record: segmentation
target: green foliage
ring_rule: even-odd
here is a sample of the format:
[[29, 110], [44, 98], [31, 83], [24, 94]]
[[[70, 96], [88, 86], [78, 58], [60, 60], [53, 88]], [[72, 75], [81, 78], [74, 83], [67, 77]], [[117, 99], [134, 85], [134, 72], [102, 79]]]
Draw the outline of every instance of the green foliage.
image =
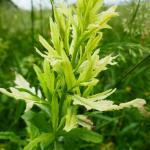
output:
[[[150, 82], [149, 81], [149, 65], [150, 57], [146, 57], [149, 55], [149, 30], [148, 26], [149, 18], [149, 11], [150, 5], [149, 1], [141, 1], [137, 13], [136, 10], [138, 1], [133, 1], [128, 3], [124, 3], [118, 7], [118, 11], [120, 16], [115, 21], [115, 19], [110, 22], [111, 26], [113, 26], [113, 29], [108, 31], [104, 31], [104, 37], [108, 37], [102, 40], [100, 44], [102, 55], [112, 52], [114, 54], [120, 55], [117, 57], [118, 65], [113, 67], [113, 69], [109, 70], [102, 75], [101, 82], [105, 84], [99, 85], [98, 89], [111, 87], [117, 87], [119, 91], [116, 92], [121, 94], [121, 97], [118, 97], [118, 94], [112, 98], [118, 99], [118, 103], [120, 101], [119, 99], [123, 97], [133, 98], [135, 94], [138, 97], [145, 97], [149, 101]], [[132, 30], [132, 32], [127, 32], [126, 30], [127, 28]], [[131, 24], [130, 22], [134, 16], [135, 18]], [[123, 21], [126, 20], [126, 23]], [[138, 65], [136, 64], [141, 63]]]
[[[111, 65], [116, 65], [115, 61], [116, 57], [111, 54], [114, 48], [118, 47], [120, 57], [122, 53], [122, 59], [127, 61], [129, 55], [124, 55], [125, 48], [131, 48], [131, 55], [135, 57], [140, 55], [132, 50], [138, 48], [142, 57], [147, 51], [147, 47], [133, 41], [129, 43], [130, 39], [127, 38], [134, 33], [126, 34], [125, 42], [123, 43], [115, 42], [117, 43], [109, 42], [114, 35], [112, 31], [117, 30], [119, 25], [116, 25], [116, 29], [108, 32], [113, 36], [109, 36], [101, 29], [110, 28], [108, 21], [113, 17], [118, 15], [115, 11], [116, 7], [112, 7], [105, 11], [99, 12], [102, 5], [102, 0], [96, 0], [92, 1], [88, 0], [78, 0], [77, 6], [72, 6], [68, 7], [64, 3], [59, 7], [54, 7], [54, 20], [50, 18], [50, 41], [45, 40], [42, 36], [39, 36], [39, 40], [44, 49], [40, 48], [36, 48], [36, 50], [44, 59], [42, 68], [38, 67], [40, 65], [34, 65], [34, 69], [38, 80], [38, 83], [34, 76], [31, 81], [31, 85], [20, 75], [16, 73], [15, 87], [12, 87], [8, 90], [0, 88], [1, 92], [13, 98], [17, 99], [18, 107], [15, 117], [15, 121], [11, 127], [15, 127], [19, 121], [19, 116], [22, 115], [22, 118], [26, 124], [26, 132], [22, 126], [23, 131], [18, 133], [13, 128], [14, 132], [1, 132], [1, 139], [10, 141], [10, 144], [17, 144], [16, 139], [18, 139], [18, 149], [32, 150], [36, 149], [47, 149], [70, 150], [89, 149], [98, 150], [99, 148], [104, 149], [130, 149], [142, 147], [135, 142], [132, 146], [125, 145], [126, 141], [125, 136], [130, 137], [130, 133], [140, 141], [142, 136], [147, 137], [145, 134], [136, 137], [135, 129], [140, 126], [143, 127], [141, 122], [147, 121], [141, 119], [137, 110], [133, 111], [135, 109], [125, 110], [121, 112], [101, 113], [103, 111], [107, 111], [118, 110], [129, 107], [136, 107], [145, 115], [150, 116], [143, 106], [145, 105], [145, 100], [141, 99], [136, 99], [132, 101], [120, 104], [120, 99], [135, 98], [135, 95], [131, 97], [128, 93], [126, 97], [122, 94], [125, 90], [119, 92], [114, 89], [106, 90], [113, 87], [112, 86], [110, 81], [111, 77], [108, 70], [109, 77], [107, 81], [106, 77], [107, 73], [102, 73]], [[19, 64], [22, 68], [24, 76], [28, 73], [27, 69], [23, 67], [30, 62], [32, 67], [32, 63], [35, 63], [34, 56], [32, 56], [24, 60], [26, 64]], [[111, 71], [113, 80], [116, 81], [117, 75], [113, 75], [115, 73], [122, 74], [114, 67]], [[106, 98], [112, 94], [113, 94], [113, 98], [119, 101], [117, 104]], [[3, 49], [8, 49], [9, 43], [5, 42], [3, 47], [1, 43]], [[110, 54], [102, 58], [103, 51], [107, 49], [110, 51], [105, 52], [103, 55]], [[122, 118], [129, 119], [129, 126], [125, 122]], [[102, 30], [105, 36], [107, 35], [106, 41], [102, 39], [103, 35]], [[124, 35], [118, 31], [116, 31], [121, 38]], [[23, 102], [18, 100], [23, 99], [26, 104], [26, 109]], [[102, 51], [99, 55], [99, 43]], [[118, 56], [119, 65], [123, 66]], [[102, 91], [104, 87], [105, 91], [97, 94], [97, 92]], [[132, 115], [135, 115], [134, 122], [132, 120]], [[116, 141], [112, 140], [115, 136]], [[2, 98], [7, 99], [4, 95]], [[10, 149], [9, 147], [3, 148]]]
[[0, 132], [0, 139], [7, 140], [9, 140], [17, 143], [18, 141], [19, 143], [19, 137], [18, 137], [12, 132]]

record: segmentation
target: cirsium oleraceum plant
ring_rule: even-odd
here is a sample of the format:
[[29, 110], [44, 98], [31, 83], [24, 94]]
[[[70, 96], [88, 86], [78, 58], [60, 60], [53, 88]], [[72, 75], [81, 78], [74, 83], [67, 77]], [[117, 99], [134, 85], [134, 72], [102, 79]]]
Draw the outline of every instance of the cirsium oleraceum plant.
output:
[[[114, 6], [105, 11], [101, 12], [100, 11], [102, 4], [102, 0], [78, 0], [76, 6], [68, 6], [64, 3], [57, 7], [54, 7], [54, 19], [50, 18], [50, 29], [51, 39], [49, 43], [41, 36], [39, 36], [39, 41], [45, 49], [45, 52], [41, 51], [36, 48], [37, 53], [44, 58], [42, 70], [38, 66], [34, 65], [34, 69], [36, 73], [40, 86], [39, 90], [31, 86], [21, 75], [17, 74], [15, 82], [16, 86], [12, 87], [8, 90], [0, 88], [0, 92], [16, 99], [21, 99], [26, 101], [26, 107], [25, 114], [29, 112], [34, 105], [40, 108], [48, 117], [49, 126], [47, 131], [38, 131], [38, 134], [29, 137], [29, 141], [23, 150], [31, 150], [37, 147], [45, 149], [51, 149], [56, 148], [56, 144], [59, 137], [63, 137], [64, 132], [69, 132], [73, 131], [79, 134], [81, 139], [92, 142], [101, 142], [101, 136], [98, 134], [91, 131], [93, 125], [92, 121], [88, 119], [86, 115], [79, 113], [78, 109], [84, 107], [88, 110], [94, 110], [102, 112], [105, 111], [119, 110], [130, 106], [136, 107], [140, 110], [144, 109], [145, 100], [141, 99], [137, 99], [117, 105], [112, 101], [108, 100], [107, 97], [114, 93], [116, 89], [111, 89], [97, 94], [93, 94], [93, 89], [99, 82], [97, 76], [103, 71], [107, 69], [109, 65], [116, 65], [115, 58], [111, 55], [101, 58], [100, 59], [98, 45], [102, 38], [102, 29], [109, 28], [108, 21], [113, 17], [119, 15], [115, 11], [116, 7]], [[24, 114], [24, 118], [28, 126], [30, 126], [30, 122]], [[51, 144], [53, 148], [49, 148]]]

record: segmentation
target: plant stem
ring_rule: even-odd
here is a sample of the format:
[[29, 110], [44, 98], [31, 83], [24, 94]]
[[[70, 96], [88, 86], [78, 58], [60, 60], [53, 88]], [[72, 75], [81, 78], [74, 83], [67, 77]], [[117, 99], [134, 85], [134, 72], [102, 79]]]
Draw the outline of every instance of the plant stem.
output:
[[40, 21], [41, 34], [43, 34], [43, 15], [42, 4], [42, 0], [40, 0], [40, 17], [41, 23]]
[[138, 63], [130, 70], [124, 75], [123, 76], [114, 86], [115, 87], [119, 87], [122, 82], [131, 74], [141, 65], [146, 61], [149, 59], [150, 59], [150, 54], [149, 54]]
[[34, 47], [34, 11], [33, 0], [31, 0], [31, 26], [32, 40], [32, 44]]
[[54, 13], [54, 0], [50, 0], [52, 8], [52, 16], [53, 22], [55, 20]]

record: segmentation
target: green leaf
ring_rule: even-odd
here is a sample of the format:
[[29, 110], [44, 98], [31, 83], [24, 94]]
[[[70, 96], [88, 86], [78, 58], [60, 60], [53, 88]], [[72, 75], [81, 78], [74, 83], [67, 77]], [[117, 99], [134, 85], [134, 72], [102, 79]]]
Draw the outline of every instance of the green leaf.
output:
[[20, 139], [14, 132], [0, 132], [0, 139], [3, 140], [9, 140], [13, 142], [17, 143], [21, 140]]
[[62, 117], [61, 118], [59, 125], [57, 129], [58, 132], [63, 129], [64, 125], [65, 125], [66, 117], [64, 116]]
[[50, 109], [51, 107], [50, 112], [51, 110], [51, 117], [52, 125], [54, 132], [55, 132], [58, 126], [59, 116], [59, 108], [58, 97], [55, 93], [52, 98], [51, 105]]
[[61, 40], [60, 39], [60, 33], [59, 28], [57, 22], [54, 22], [50, 17], [50, 22], [51, 36], [52, 42], [55, 49], [58, 53], [60, 55], [62, 51], [62, 44], [63, 44]]
[[95, 47], [96, 49], [99, 43], [102, 38], [102, 33], [99, 33], [99, 34], [95, 36], [95, 35], [89, 39], [85, 48], [85, 52], [83, 56], [84, 60], [86, 58], [84, 57], [90, 56], [88, 55], [92, 55], [91, 54], [95, 49]]
[[61, 67], [61, 63], [62, 59], [57, 53], [56, 51], [56, 54], [48, 52], [45, 52], [44, 54], [41, 52], [36, 48], [36, 52], [41, 56], [47, 60], [49, 62], [53, 69], [54, 70], [57, 72], [60, 72], [61, 68], [60, 65]]
[[64, 60], [62, 63], [63, 70], [65, 78], [65, 79], [67, 86], [68, 90], [72, 88], [75, 84], [75, 78], [71, 64], [69, 61], [70, 60]]
[[89, 81], [85, 82], [81, 82], [80, 85], [83, 86], [95, 86], [99, 81], [100, 80], [94, 78]]
[[43, 68], [44, 72], [44, 78], [46, 85], [48, 89], [52, 96], [52, 93], [53, 95], [55, 84], [54, 86], [55, 82], [55, 77], [54, 73], [50, 68], [49, 62], [46, 60], [44, 60]]
[[39, 36], [39, 40], [40, 42], [43, 46], [48, 52], [48, 54], [53, 56], [57, 55], [57, 53], [50, 45], [42, 36]]
[[4, 88], [0, 88], [0, 92], [10, 97], [14, 97], [14, 95], [5, 89]]
[[43, 74], [41, 70], [38, 66], [34, 65], [34, 69], [35, 71], [41, 86], [45, 96], [46, 96], [47, 100], [49, 98], [49, 94], [48, 91], [45, 80], [44, 79], [45, 75], [44, 77], [44, 72]]
[[35, 148], [39, 143], [43, 144], [47, 144], [48, 143], [49, 144], [53, 142], [54, 138], [53, 134], [51, 133], [42, 133], [42, 134], [38, 136], [38, 137], [34, 139], [30, 142], [29, 143], [28, 145], [24, 147], [24, 150], [33, 150], [33, 148]]
[[91, 130], [93, 126], [93, 122], [89, 119], [88, 118], [87, 116], [83, 115], [77, 115], [78, 120], [78, 124], [82, 126], [83, 127], [87, 128], [87, 129]]
[[27, 112], [25, 112], [22, 116], [22, 117], [26, 123], [27, 125], [28, 131], [30, 132], [29, 134], [30, 136], [33, 135], [32, 137], [34, 137], [34, 138], [41, 132], [48, 132], [52, 131], [51, 126], [49, 122], [47, 114], [43, 111], [37, 112], [31, 111], [31, 110]]
[[112, 7], [105, 11], [100, 14], [99, 15], [97, 18], [97, 23], [98, 21], [100, 26], [106, 25], [109, 20], [113, 17], [118, 16], [118, 13], [116, 12], [115, 11], [117, 7], [116, 6], [112, 6]]
[[54, 10], [55, 16], [55, 20], [57, 23], [60, 33], [61, 38], [64, 44], [64, 48], [67, 54], [69, 53], [69, 47], [70, 33], [70, 29], [72, 14], [71, 15], [72, 11], [71, 8], [66, 6], [68, 5], [64, 2], [63, 1], [59, 7]]
[[3, 93], [8, 96], [13, 98], [17, 100], [25, 100], [26, 104], [26, 109], [25, 111], [29, 110], [33, 105], [34, 104], [35, 104], [43, 110], [49, 115], [49, 106], [47, 102], [35, 95], [29, 91], [28, 91], [25, 89], [20, 89], [12, 88], [11, 86], [10, 91], [10, 92], [2, 88], [0, 88], [0, 92]]
[[89, 99], [87, 98], [81, 97], [77, 95], [76, 95], [72, 97], [73, 99], [73, 104], [76, 105], [80, 105], [84, 106], [87, 110], [91, 110], [92, 109], [100, 111], [106, 111], [119, 110], [125, 108], [131, 107], [135, 107], [142, 111], [144, 107], [145, 103], [146, 104], [145, 100], [141, 99], [136, 99], [125, 103], [121, 103], [118, 105], [114, 104], [114, 102], [109, 100], [101, 100], [101, 99], [99, 100], [95, 97], [94, 99], [90, 98]]
[[96, 94], [88, 97], [88, 98], [90, 101], [101, 100], [105, 99], [115, 92], [116, 90], [117, 89], [112, 89], [114, 90], [110, 89], [101, 93]]
[[35, 93], [35, 89], [34, 88], [32, 89], [30, 88], [30, 84], [22, 77], [24, 76], [19, 75], [21, 74], [16, 73], [16, 77], [14, 83], [15, 83], [17, 88], [22, 88], [26, 89]]
[[66, 121], [65, 125], [64, 130], [68, 132], [74, 128], [76, 128], [78, 124], [78, 121], [75, 109], [73, 108], [68, 108], [66, 116]]
[[35, 95], [27, 91], [21, 91], [15, 88], [12, 88], [11, 86], [10, 90], [11, 92], [8, 91], [2, 88], [0, 88], [0, 92], [5, 94], [6, 95], [14, 98], [18, 100], [21, 99], [27, 101], [25, 102], [33, 101], [35, 103], [41, 103], [42, 101], [42, 99], [41, 99]]
[[69, 132], [70, 136], [72, 135], [77, 138], [81, 138], [80, 139], [88, 142], [97, 143], [101, 143], [103, 139], [102, 135], [99, 134], [90, 130], [88, 130], [84, 128], [77, 128], [75, 129], [74, 129]]
[[86, 82], [96, 77], [97, 77], [97, 76], [101, 71], [106, 70], [108, 65], [114, 65], [117, 63], [112, 61], [117, 57], [111, 57], [113, 56], [109, 55], [101, 59], [99, 59], [99, 53], [98, 55], [99, 51], [97, 49], [93, 54], [93, 55], [88, 57], [88, 59], [83, 62], [79, 67], [77, 71], [80, 74], [78, 79], [78, 83], [82, 82]]

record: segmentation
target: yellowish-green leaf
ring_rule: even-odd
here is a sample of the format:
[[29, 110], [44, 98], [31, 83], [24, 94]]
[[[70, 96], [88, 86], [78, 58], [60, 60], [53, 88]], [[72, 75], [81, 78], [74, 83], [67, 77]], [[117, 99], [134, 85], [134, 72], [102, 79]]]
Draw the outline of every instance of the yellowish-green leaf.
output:
[[54, 50], [46, 40], [40, 35], [39, 38], [40, 43], [42, 44], [44, 48], [48, 51], [50, 55], [56, 55], [57, 54], [55, 50], [54, 52]]
[[91, 130], [93, 126], [93, 123], [87, 116], [83, 115], [77, 115], [78, 120], [78, 124], [82, 126], [83, 127], [87, 128], [87, 129]]
[[64, 60], [62, 63], [63, 70], [65, 78], [66, 84], [67, 84], [67, 88], [70, 89], [75, 85], [75, 79], [72, 67], [70, 62], [68, 61], [70, 60], [66, 61], [68, 60]]
[[68, 132], [74, 128], [76, 128], [78, 125], [78, 121], [77, 116], [74, 109], [72, 108], [68, 108], [66, 116], [66, 121], [65, 125], [64, 130]]
[[73, 96], [73, 104], [76, 105], [80, 105], [84, 106], [87, 110], [91, 110], [92, 109], [100, 111], [107, 111], [118, 110], [129, 107], [135, 107], [139, 109], [144, 108], [142, 107], [146, 104], [145, 100], [141, 99], [137, 99], [130, 101], [126, 103], [122, 103], [118, 105], [114, 104], [114, 102], [109, 100], [94, 100], [92, 101], [89, 99], [84, 98], [76, 95], [77, 96]]
[[54, 73], [50, 68], [49, 62], [46, 60], [44, 60], [43, 68], [44, 72], [44, 78], [46, 85], [49, 90], [49, 91], [51, 94], [52, 95], [54, 91], [54, 87], [56, 87], [54, 85], [55, 81], [55, 77]]
[[47, 86], [45, 81], [44, 78], [45, 77], [44, 74], [38, 66], [34, 65], [34, 69], [38, 78], [39, 81], [42, 89], [47, 99], [49, 98], [49, 94]]
[[44, 143], [48, 144], [47, 143], [49, 144], [52, 143], [54, 139], [54, 135], [51, 133], [43, 133], [36, 138], [29, 142], [30, 143], [26, 146], [25, 146], [23, 150], [34, 150], [32, 149], [37, 147], [35, 146], [38, 146], [39, 143], [46, 144]]
[[51, 110], [50, 108], [51, 114], [51, 118], [53, 130], [56, 131], [57, 127], [58, 127], [59, 113], [59, 108], [58, 97], [55, 93], [52, 98], [51, 105]]
[[116, 91], [116, 89], [112, 89], [114, 90], [110, 89], [101, 93], [96, 94], [88, 97], [89, 100], [92, 101], [101, 100], [105, 99]]
[[99, 80], [94, 78], [89, 81], [85, 82], [81, 82], [80, 85], [83, 86], [93, 86], [97, 84]]

